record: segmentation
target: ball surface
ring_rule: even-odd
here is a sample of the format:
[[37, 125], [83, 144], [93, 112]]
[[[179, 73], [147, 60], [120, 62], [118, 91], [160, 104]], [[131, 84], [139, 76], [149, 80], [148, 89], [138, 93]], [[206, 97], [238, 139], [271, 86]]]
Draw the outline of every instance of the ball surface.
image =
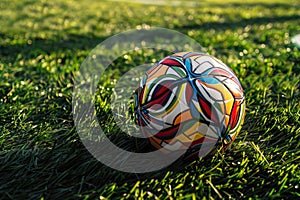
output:
[[242, 125], [245, 114], [245, 100], [242, 87], [234, 72], [222, 62], [214, 57], [207, 54], [195, 52], [180, 52], [167, 57], [156, 64], [146, 72], [135, 92], [135, 115], [136, 123], [140, 126], [141, 130], [149, 139], [151, 144], [155, 147], [169, 153], [175, 151], [184, 149], [185, 153], [183, 158], [189, 158], [197, 156], [203, 157], [209, 153], [218, 144], [222, 144], [224, 150], [234, 141]]

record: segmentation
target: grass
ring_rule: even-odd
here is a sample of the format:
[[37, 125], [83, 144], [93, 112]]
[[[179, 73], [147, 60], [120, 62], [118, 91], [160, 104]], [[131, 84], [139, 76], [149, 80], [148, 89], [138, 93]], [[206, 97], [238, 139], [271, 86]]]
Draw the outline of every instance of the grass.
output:
[[[156, 199], [284, 199], [299, 198], [300, 124], [300, 51], [291, 44], [291, 37], [300, 33], [299, 24], [299, 2], [278, 0], [267, 2], [257, 0], [245, 1], [227, 1], [195, 2], [183, 3], [176, 1], [178, 5], [169, 6], [165, 5], [145, 4], [140, 1], [132, 2], [90, 1], [66, 1], [58, 0], [54, 2], [41, 0], [5, 1], [0, 2], [0, 162], [0, 199], [141, 199], [145, 198]], [[115, 171], [103, 165], [93, 158], [82, 144], [75, 130], [72, 115], [72, 89], [74, 81], [74, 75], [89, 52], [98, 44], [110, 36], [128, 29], [146, 25], [170, 28], [181, 32], [196, 40], [211, 54], [222, 60], [233, 69], [239, 78], [245, 90], [247, 105], [245, 124], [231, 149], [184, 165], [178, 164], [156, 172], [144, 174], [132, 174]], [[142, 148], [143, 143], [136, 145], [139, 140], [124, 137], [112, 121], [108, 99], [115, 84], [117, 80], [128, 68], [148, 62], [155, 62], [167, 53], [142, 50], [130, 53], [114, 61], [115, 69], [107, 72], [102, 82], [107, 88], [98, 88], [98, 97], [96, 103], [97, 113], [113, 141], [122, 144], [127, 148]]]

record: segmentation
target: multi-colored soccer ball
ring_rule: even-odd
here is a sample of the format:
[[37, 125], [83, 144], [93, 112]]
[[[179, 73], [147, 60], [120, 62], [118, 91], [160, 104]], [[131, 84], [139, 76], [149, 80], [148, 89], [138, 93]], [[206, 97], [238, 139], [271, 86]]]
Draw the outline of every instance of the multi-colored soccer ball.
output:
[[234, 72], [222, 62], [214, 57], [207, 54], [194, 52], [180, 52], [167, 57], [160, 61], [147, 71], [135, 93], [135, 112], [136, 122], [140, 127], [142, 131], [149, 139], [153, 146], [168, 153], [179, 150], [185, 149], [184, 158], [189, 158], [197, 156], [203, 157], [209, 153], [218, 144], [222, 144], [224, 150], [234, 141], [240, 129], [244, 119], [245, 113], [245, 100], [242, 87]]

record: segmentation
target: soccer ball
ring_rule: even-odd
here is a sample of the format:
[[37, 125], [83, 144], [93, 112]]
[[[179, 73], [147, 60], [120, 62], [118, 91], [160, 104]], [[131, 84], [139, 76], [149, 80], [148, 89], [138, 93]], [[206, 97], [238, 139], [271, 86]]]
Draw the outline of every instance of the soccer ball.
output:
[[235, 139], [241, 128], [245, 114], [245, 100], [242, 87], [234, 72], [222, 62], [214, 57], [207, 54], [195, 52], [180, 52], [167, 57], [163, 59], [148, 70], [141, 80], [139, 85], [135, 92], [135, 102], [134, 106], [135, 114], [135, 120], [141, 130], [149, 139], [151, 144], [158, 149], [168, 153], [180, 150], [185, 150], [183, 158], [191, 158], [196, 156], [203, 157], [213, 150], [217, 146], [222, 145], [223, 150], [227, 149]]

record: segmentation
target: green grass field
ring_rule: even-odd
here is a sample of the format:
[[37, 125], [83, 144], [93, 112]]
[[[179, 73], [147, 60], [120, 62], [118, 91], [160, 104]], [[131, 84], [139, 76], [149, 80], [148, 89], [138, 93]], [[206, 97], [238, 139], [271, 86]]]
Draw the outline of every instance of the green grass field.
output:
[[[300, 33], [300, 2], [293, 0], [289, 1], [279, 0], [265, 2], [261, 0], [241, 1], [145, 1], [84, 1], [58, 0], [54, 2], [43, 0], [37, 1], [31, 0], [15, 1], [1, 0], [0, 5], [0, 193], [0, 199], [178, 199], [300, 199], [300, 144], [300, 51], [291, 42], [292, 36]], [[234, 70], [244, 87], [247, 105], [245, 123], [238, 137], [229, 150], [187, 164], [177, 163], [160, 171], [143, 174], [134, 174], [119, 172], [105, 166], [96, 160], [83, 146], [75, 129], [72, 114], [72, 92], [75, 74], [83, 61], [92, 49], [106, 38], [126, 30], [147, 26], [164, 27], [181, 32], [198, 41], [208, 53], [220, 59]], [[131, 67], [163, 58], [165, 53], [145, 50], [131, 53], [114, 61], [114, 70], [107, 72], [102, 82], [106, 88], [98, 88], [98, 95], [96, 101], [97, 114], [113, 141], [129, 148], [141, 150], [145, 144], [134, 138], [126, 137], [113, 124], [108, 100], [113, 88], [118, 78]]]

